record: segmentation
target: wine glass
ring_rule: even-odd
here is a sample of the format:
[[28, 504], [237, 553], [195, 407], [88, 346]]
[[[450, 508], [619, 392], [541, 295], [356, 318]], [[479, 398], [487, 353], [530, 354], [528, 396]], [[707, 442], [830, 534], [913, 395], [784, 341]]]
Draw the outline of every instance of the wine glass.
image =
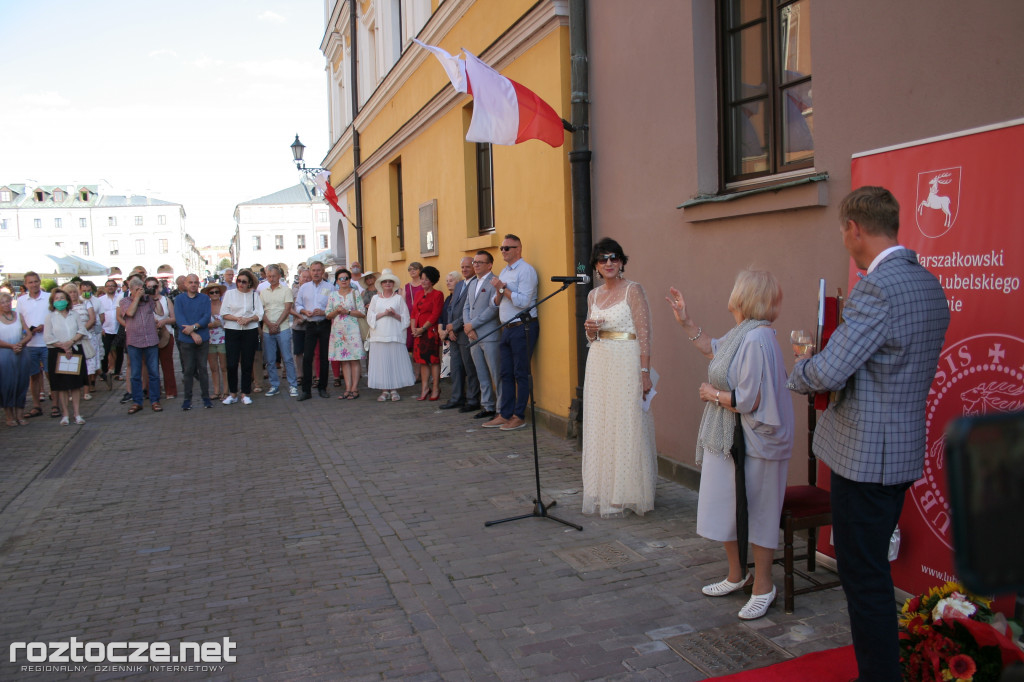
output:
[[791, 331], [790, 339], [795, 351], [797, 355], [804, 355], [813, 352], [815, 345], [809, 332], [802, 329]]

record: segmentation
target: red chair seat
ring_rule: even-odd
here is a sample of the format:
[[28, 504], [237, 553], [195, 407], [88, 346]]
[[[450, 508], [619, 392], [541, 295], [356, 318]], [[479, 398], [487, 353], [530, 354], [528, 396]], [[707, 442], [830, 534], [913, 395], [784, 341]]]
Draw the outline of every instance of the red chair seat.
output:
[[788, 511], [794, 519], [825, 514], [831, 512], [829, 491], [810, 485], [802, 485], [800, 486], [790, 486], [786, 488], [783, 506], [783, 515]]

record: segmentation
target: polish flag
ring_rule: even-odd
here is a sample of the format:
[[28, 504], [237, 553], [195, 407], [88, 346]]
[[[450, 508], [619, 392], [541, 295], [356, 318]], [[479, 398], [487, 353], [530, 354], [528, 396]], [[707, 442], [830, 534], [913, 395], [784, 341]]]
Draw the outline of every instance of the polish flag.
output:
[[514, 145], [530, 139], [539, 139], [554, 147], [562, 146], [564, 139], [563, 122], [550, 105], [526, 87], [504, 76], [464, 49], [466, 60], [460, 60], [440, 48], [427, 45], [414, 39], [416, 43], [429, 50], [438, 58], [457, 92], [467, 92], [474, 97], [474, 107], [466, 141], [508, 145]]
[[341, 208], [339, 204], [335, 188], [329, 183], [330, 172], [325, 170], [314, 176], [314, 183], [321, 191], [328, 203], [347, 220], [347, 216]]

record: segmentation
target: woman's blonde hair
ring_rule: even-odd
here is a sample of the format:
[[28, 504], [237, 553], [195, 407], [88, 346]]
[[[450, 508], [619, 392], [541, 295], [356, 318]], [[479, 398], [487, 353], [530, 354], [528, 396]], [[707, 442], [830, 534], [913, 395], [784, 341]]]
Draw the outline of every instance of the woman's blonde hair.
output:
[[782, 299], [782, 290], [777, 280], [773, 274], [767, 271], [743, 270], [737, 275], [734, 286], [729, 298], [729, 307], [740, 312], [744, 319], [766, 320], [772, 322], [776, 320], [780, 312]]
[[70, 300], [72, 290], [76, 295], [76, 297], [81, 298], [81, 292], [79, 286], [74, 282], [68, 282], [61, 287], [68, 295]]

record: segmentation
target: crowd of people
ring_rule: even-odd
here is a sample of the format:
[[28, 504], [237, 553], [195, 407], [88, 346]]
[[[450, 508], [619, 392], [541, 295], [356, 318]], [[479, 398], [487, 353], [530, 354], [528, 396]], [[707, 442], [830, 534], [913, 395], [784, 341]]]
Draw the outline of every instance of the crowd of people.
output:
[[[197, 275], [178, 277], [176, 291], [163, 295], [158, 282], [141, 271], [129, 275], [124, 292], [110, 279], [101, 294], [92, 282], [71, 283], [43, 294], [37, 274], [28, 273], [16, 308], [9, 292], [0, 291], [0, 392], [7, 426], [21, 426], [42, 413], [44, 371], [55, 399], [51, 414], [64, 425], [85, 423], [79, 410], [98, 382], [126, 381], [130, 415], [142, 411], [147, 394], [152, 411], [161, 411], [161, 376], [168, 400], [177, 394], [172, 352], [177, 347], [182, 371], [182, 411], [191, 409], [195, 379], [203, 406], [251, 404], [266, 369], [270, 398], [282, 391], [280, 364], [290, 396], [309, 401], [315, 380], [319, 397], [328, 398], [332, 373], [341, 400], [358, 400], [363, 362], [379, 403], [401, 400], [398, 390], [420, 382], [419, 401], [439, 401], [442, 357], [447, 345], [452, 389], [441, 409], [470, 414], [485, 428], [509, 431], [525, 428], [532, 354], [539, 338], [537, 271], [524, 259], [522, 239], [507, 233], [499, 248], [505, 267], [495, 275], [493, 255], [481, 249], [445, 276], [446, 297], [437, 287], [442, 275], [436, 268], [411, 262], [405, 284], [390, 270], [363, 273], [358, 263], [336, 270], [329, 282], [323, 262], [300, 268], [293, 287], [283, 284], [284, 266], [225, 272], [225, 281], [201, 287]], [[782, 305], [782, 287], [770, 272], [745, 270], [737, 275], [726, 305], [736, 324], [716, 339], [695, 323], [682, 292], [670, 287], [666, 299], [689, 344], [709, 360], [707, 380], [696, 387], [703, 409], [695, 451], [701, 476], [696, 532], [723, 545], [728, 568], [725, 578], [702, 587], [704, 595], [722, 598], [750, 586], [750, 596], [737, 615], [743, 620], [764, 617], [777, 595], [771, 572], [794, 437], [793, 393], [839, 392], [816, 426], [814, 451], [832, 469], [833, 527], [840, 576], [846, 588], [856, 656], [863, 679], [898, 679], [898, 644], [887, 549], [908, 486], [923, 474], [925, 402], [950, 316], [941, 286], [897, 240], [899, 204], [885, 188], [864, 187], [849, 194], [839, 206], [843, 245], [866, 274], [849, 293], [842, 323], [817, 355], [795, 346], [796, 364], [788, 375], [774, 325]], [[589, 347], [583, 400], [582, 512], [606, 517], [653, 510], [658, 461], [649, 402], [656, 380], [652, 375], [652, 315], [643, 286], [624, 277], [628, 257], [616, 240], [606, 238], [594, 245], [590, 265], [601, 283], [589, 292], [585, 332]], [[747, 574], [747, 543], [753, 547], [754, 575]]]

